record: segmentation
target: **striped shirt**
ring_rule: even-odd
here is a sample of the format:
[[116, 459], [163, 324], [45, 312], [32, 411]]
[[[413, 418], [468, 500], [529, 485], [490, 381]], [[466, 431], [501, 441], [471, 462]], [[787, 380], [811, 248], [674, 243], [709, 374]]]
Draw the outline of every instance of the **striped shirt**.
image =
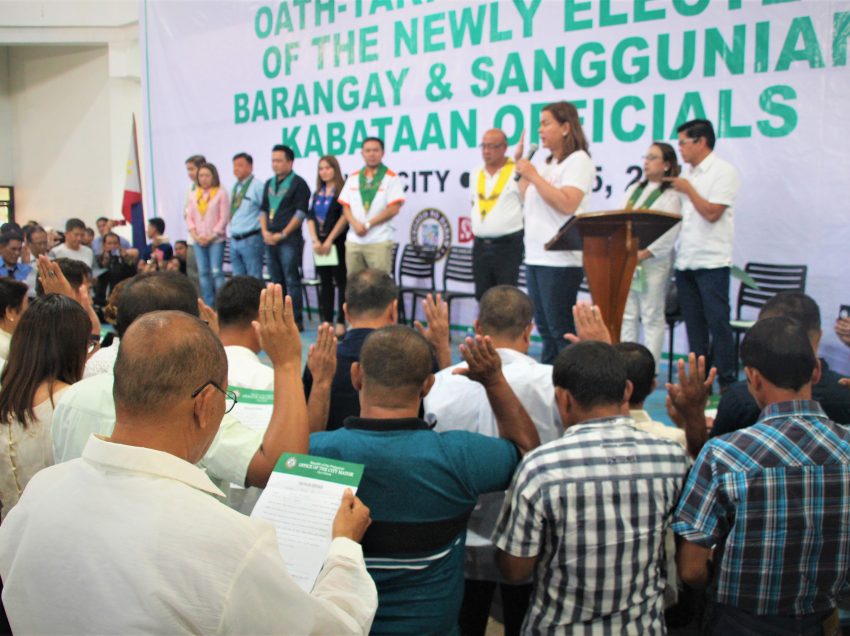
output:
[[774, 403], [763, 410], [757, 424], [709, 441], [699, 455], [675, 515], [674, 532], [690, 542], [707, 548], [715, 546], [715, 577], [712, 583], [713, 600], [761, 615], [800, 616], [834, 609], [837, 599], [849, 596], [850, 558], [850, 429], [830, 421], [816, 401]]
[[523, 626], [523, 634], [616, 634], [636, 632], [651, 634], [664, 634], [663, 596], [666, 579], [665, 536], [688, 469], [688, 460], [682, 446], [638, 430], [630, 417], [621, 416], [588, 421], [569, 427], [562, 437], [527, 454], [513, 481], [494, 534], [494, 543], [502, 550], [516, 557], [536, 557], [531, 605]]

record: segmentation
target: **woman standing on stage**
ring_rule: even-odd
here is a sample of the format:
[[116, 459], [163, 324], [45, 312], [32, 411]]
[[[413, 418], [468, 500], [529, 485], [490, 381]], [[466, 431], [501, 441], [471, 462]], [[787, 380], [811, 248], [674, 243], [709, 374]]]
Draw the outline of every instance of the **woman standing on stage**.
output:
[[195, 248], [202, 297], [207, 306], [214, 307], [215, 292], [224, 284], [223, 262], [226, 230], [230, 217], [230, 205], [227, 190], [220, 187], [220, 181], [217, 169], [213, 164], [206, 163], [199, 168], [197, 174], [198, 186], [190, 197], [186, 219], [189, 232], [196, 243]]
[[337, 265], [316, 265], [316, 272], [320, 279], [320, 312], [322, 321], [334, 324], [334, 293], [336, 289], [338, 300], [337, 316], [335, 330], [337, 336], [343, 335], [345, 331], [344, 303], [347, 272], [345, 262], [345, 246], [347, 223], [338, 199], [344, 183], [340, 167], [336, 158], [332, 156], [324, 156], [319, 160], [317, 183], [314, 193], [312, 205], [307, 215], [308, 227], [312, 240], [313, 253], [318, 256], [330, 256], [335, 252]]
[[541, 113], [539, 131], [541, 145], [552, 153], [539, 170], [526, 159], [519, 159], [515, 171], [521, 175], [519, 186], [524, 199], [525, 237], [524, 241], [528, 291], [535, 305], [534, 319], [543, 343], [541, 362], [551, 364], [566, 342], [562, 336], [575, 330], [572, 311], [583, 276], [581, 251], [545, 251], [544, 246], [572, 215], [586, 213], [596, 170], [588, 152], [588, 145], [579, 120], [577, 109], [573, 104], [563, 101], [547, 105]]
[[[629, 294], [625, 310], [620, 338], [624, 342], [638, 342], [641, 324], [643, 327], [645, 344], [654, 357], [658, 374], [665, 329], [665, 301], [672, 263], [673, 249], [681, 224], [677, 224], [645, 249], [638, 250], [638, 267]], [[644, 158], [644, 180], [629, 187], [625, 193], [624, 209], [651, 210], [678, 214], [681, 210], [681, 195], [672, 188], [672, 184], [661, 180], [666, 177], [677, 177], [681, 171], [674, 148], [667, 143], [655, 142], [650, 147]]]

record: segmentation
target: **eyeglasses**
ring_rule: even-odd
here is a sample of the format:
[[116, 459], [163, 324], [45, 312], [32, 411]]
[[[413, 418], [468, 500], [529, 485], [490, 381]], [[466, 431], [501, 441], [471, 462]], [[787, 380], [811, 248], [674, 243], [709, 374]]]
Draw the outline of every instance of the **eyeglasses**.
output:
[[230, 413], [238, 402], [237, 396], [234, 392], [223, 389], [218, 383], [212, 380], [209, 380], [192, 392], [191, 396], [194, 400], [206, 387], [211, 385], [225, 396], [225, 414]]
[[506, 146], [506, 144], [501, 143], [495, 144], [481, 143], [478, 147], [484, 150], [498, 150], [498, 149]]
[[684, 139], [680, 139], [678, 140], [678, 144], [680, 147], [684, 145], [697, 143], [698, 139], [688, 138]]
[[651, 161], [663, 159], [663, 157], [658, 155], [647, 155], [643, 156], [643, 160]]

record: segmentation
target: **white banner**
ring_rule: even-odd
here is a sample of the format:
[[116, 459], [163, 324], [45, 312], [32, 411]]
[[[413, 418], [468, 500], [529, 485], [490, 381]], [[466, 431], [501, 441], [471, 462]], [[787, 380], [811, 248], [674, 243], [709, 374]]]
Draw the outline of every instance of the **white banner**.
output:
[[[738, 167], [743, 184], [735, 212], [735, 263], [760, 262], [808, 265], [808, 292], [820, 303], [825, 331], [823, 350], [835, 367], [848, 371], [850, 353], [831, 332], [840, 303], [850, 304], [847, 209], [850, 198], [850, 74], [848, 70], [850, 2], [756, 0], [517, 0], [485, 1], [463, 0], [286, 0], [274, 3], [142, 0], [146, 142], [146, 197], [174, 237], [185, 235], [181, 209], [189, 186], [183, 163], [188, 156], [201, 153], [218, 166], [226, 187], [232, 186], [231, 157], [239, 151], [252, 154], [258, 178], [271, 177], [270, 149], [279, 142], [296, 151], [295, 170], [314, 186], [317, 160], [323, 154], [337, 154], [346, 173], [360, 168], [359, 145], [365, 136], [378, 135], [387, 141], [385, 163], [405, 179], [407, 200], [394, 224], [399, 243], [410, 242], [413, 227], [419, 239], [446, 245], [468, 243], [469, 174], [480, 162], [479, 141], [485, 129], [500, 127], [514, 144], [524, 127], [535, 143], [540, 109], [547, 103], [566, 99], [578, 105], [598, 173], [592, 209], [620, 208], [625, 187], [641, 176], [642, 157], [652, 141], [676, 139], [676, 125], [698, 116], [712, 120], [719, 134], [715, 152]], [[461, 302], [452, 322], [469, 324], [473, 307]]]

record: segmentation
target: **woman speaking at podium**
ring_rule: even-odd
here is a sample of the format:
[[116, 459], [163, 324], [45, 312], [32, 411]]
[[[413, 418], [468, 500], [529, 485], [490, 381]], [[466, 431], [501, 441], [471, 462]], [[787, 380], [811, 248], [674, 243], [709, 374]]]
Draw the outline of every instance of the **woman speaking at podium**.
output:
[[[673, 248], [681, 225], [677, 224], [647, 247], [638, 251], [638, 265], [626, 305], [621, 332], [621, 342], [638, 342], [640, 327], [642, 323], [645, 344], [653, 355], [658, 373], [665, 331], [665, 308], [666, 292], [672, 265]], [[627, 209], [660, 211], [679, 214], [681, 210], [681, 198], [670, 183], [661, 181], [665, 177], [677, 177], [681, 171], [674, 148], [666, 143], [654, 142], [644, 157], [644, 180], [634, 184], [627, 189], [623, 207]]]
[[534, 319], [543, 343], [541, 362], [551, 364], [565, 344], [564, 335], [575, 331], [572, 311], [583, 276], [581, 251], [545, 251], [544, 246], [572, 215], [586, 213], [596, 170], [588, 152], [588, 145], [580, 123], [576, 107], [570, 103], [563, 101], [547, 105], [541, 112], [539, 128], [540, 144], [551, 153], [539, 170], [527, 159], [519, 159], [514, 170], [521, 176], [519, 186], [522, 197], [525, 229], [524, 243], [528, 290], [534, 304]]

